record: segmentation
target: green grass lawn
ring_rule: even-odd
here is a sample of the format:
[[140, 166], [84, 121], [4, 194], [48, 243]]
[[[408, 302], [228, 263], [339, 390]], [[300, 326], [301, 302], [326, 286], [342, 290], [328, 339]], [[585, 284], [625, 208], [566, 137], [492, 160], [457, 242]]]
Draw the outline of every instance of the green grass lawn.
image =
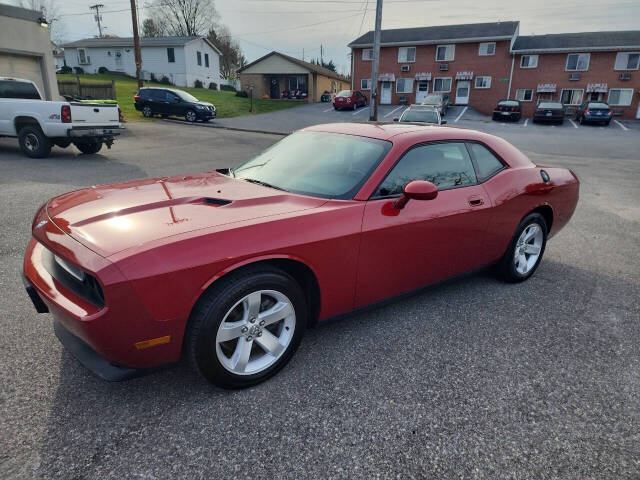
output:
[[[180, 89], [188, 92], [200, 100], [215, 104], [218, 118], [226, 118], [252, 114], [249, 111], [250, 100], [246, 98], [236, 97], [234, 92], [220, 91], [196, 88], [174, 87], [152, 82], [144, 82], [144, 86], [154, 86]], [[138, 90], [136, 80], [128, 77], [104, 74], [85, 74], [79, 76], [82, 82], [99, 81], [108, 81], [115, 80], [117, 102], [126, 121], [147, 121], [134, 107], [134, 96]], [[267, 100], [253, 98], [253, 114], [264, 113], [289, 108], [300, 105], [300, 102], [281, 100]], [[58, 79], [75, 79], [76, 74], [57, 74]]]

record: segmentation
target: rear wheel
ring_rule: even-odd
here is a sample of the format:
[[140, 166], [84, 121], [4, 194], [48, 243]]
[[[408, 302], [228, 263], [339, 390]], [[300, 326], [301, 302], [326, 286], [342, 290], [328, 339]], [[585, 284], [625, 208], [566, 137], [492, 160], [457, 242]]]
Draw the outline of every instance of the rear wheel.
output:
[[298, 346], [305, 331], [307, 313], [305, 297], [298, 283], [286, 273], [274, 268], [256, 268], [223, 278], [219, 284], [205, 294], [192, 313], [185, 341], [185, 346], [191, 365], [205, 378], [216, 385], [225, 388], [244, 388], [260, 383], [276, 373], [290, 360]]
[[357, 109], [357, 104], [358, 103], [354, 102], [352, 108], [354, 111]]
[[543, 216], [537, 213], [531, 213], [525, 217], [519, 225], [515, 232], [511, 242], [499, 264], [499, 270], [503, 278], [509, 282], [519, 282], [528, 279], [535, 271], [538, 267], [542, 258], [545, 249], [548, 231], [546, 222]]
[[47, 138], [39, 127], [40, 126], [26, 126], [21, 128], [18, 135], [19, 146], [24, 154], [32, 158], [43, 158], [49, 155], [52, 147], [51, 141]]
[[145, 105], [142, 110], [143, 116], [149, 118], [151, 118], [153, 115], [153, 111], [150, 106], [146, 105]]
[[103, 143], [98, 141], [92, 140], [82, 141], [74, 142], [74, 144], [82, 154], [94, 154], [100, 151], [102, 147]]
[[579, 123], [582, 125], [584, 125], [585, 121], [584, 116], [581, 116], [579, 120]]

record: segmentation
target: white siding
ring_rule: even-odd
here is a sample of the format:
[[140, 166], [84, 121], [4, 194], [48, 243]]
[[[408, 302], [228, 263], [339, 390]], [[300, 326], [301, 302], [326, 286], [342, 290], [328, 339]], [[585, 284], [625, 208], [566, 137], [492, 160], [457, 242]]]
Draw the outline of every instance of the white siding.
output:
[[[185, 55], [187, 80], [188, 86], [193, 87], [195, 80], [200, 80], [206, 89], [211, 81], [219, 85], [221, 80], [219, 55], [208, 43], [201, 39], [197, 39], [187, 44], [184, 49]], [[202, 65], [198, 65], [197, 60], [197, 52], [201, 51]], [[205, 54], [209, 54], [209, 67], [207, 68], [205, 62]]]

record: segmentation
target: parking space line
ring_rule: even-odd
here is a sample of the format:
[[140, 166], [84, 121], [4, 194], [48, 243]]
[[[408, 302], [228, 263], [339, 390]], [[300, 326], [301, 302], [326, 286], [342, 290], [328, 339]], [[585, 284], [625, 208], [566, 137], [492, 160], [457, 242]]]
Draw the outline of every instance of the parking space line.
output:
[[525, 120], [523, 127], [526, 127], [528, 123], [529, 118], [528, 120], [528, 118], [526, 119]]
[[324, 110], [323, 109], [323, 113], [329, 112], [330, 111], [335, 109], [332, 107], [331, 108]]
[[358, 109], [354, 112], [351, 114], [355, 116], [356, 115], [364, 111], [368, 111], [370, 109], [365, 107], [365, 108]]
[[614, 122], [620, 126], [623, 130], [628, 131], [629, 129], [620, 122], [618, 120], [614, 120]]
[[396, 108], [384, 115], [383, 118], [385, 118], [389, 116], [398, 110], [404, 107], [402, 106], [400, 106]]
[[573, 126], [573, 127], [577, 129], [578, 127], [574, 122], [572, 119], [568, 119], [569, 121]]
[[468, 107], [465, 106], [462, 111], [454, 121], [454, 123], [457, 123], [464, 114], [466, 111]]

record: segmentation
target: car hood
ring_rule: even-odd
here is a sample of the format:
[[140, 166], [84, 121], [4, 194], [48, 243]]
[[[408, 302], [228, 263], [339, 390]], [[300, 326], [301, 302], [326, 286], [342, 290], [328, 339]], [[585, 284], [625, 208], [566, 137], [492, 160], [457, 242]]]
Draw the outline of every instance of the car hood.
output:
[[211, 172], [198, 175], [148, 179], [88, 188], [68, 193], [50, 200], [47, 206], [48, 217], [64, 232], [103, 257], [107, 257], [126, 249], [171, 236], [200, 229], [219, 226], [319, 207], [327, 200], [293, 194], [231, 178], [216, 172]]

